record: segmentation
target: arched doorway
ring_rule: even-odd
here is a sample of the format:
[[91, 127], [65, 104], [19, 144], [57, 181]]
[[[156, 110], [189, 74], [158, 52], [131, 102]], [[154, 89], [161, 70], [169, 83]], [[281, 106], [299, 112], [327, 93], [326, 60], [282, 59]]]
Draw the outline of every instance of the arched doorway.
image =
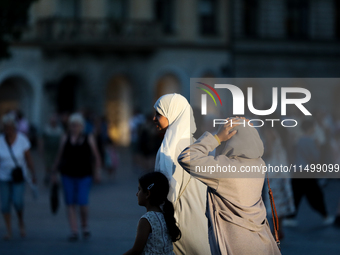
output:
[[32, 121], [33, 116], [32, 107], [32, 103], [34, 99], [33, 97], [33, 93], [31, 85], [23, 78], [19, 77], [11, 77], [4, 80], [0, 85], [0, 117], [9, 111], [16, 110], [20, 110], [25, 116], [28, 120]]
[[57, 92], [56, 99], [57, 111], [60, 113], [70, 113], [76, 110], [77, 104], [76, 96], [77, 96], [78, 89], [80, 86], [80, 78], [76, 75], [72, 74], [68, 74], [63, 77], [60, 81], [57, 86]]
[[156, 100], [160, 97], [165, 94], [174, 93], [180, 93], [180, 84], [179, 80], [175, 75], [171, 74], [166, 74], [159, 78], [156, 84]]
[[131, 88], [130, 84], [128, 80], [125, 76], [121, 75], [117, 75], [111, 79], [107, 87], [106, 92], [106, 116], [108, 123], [108, 134], [111, 140], [116, 144], [122, 146], [129, 146], [131, 138], [130, 135], [129, 121], [131, 117], [132, 107], [133, 103], [131, 95]]

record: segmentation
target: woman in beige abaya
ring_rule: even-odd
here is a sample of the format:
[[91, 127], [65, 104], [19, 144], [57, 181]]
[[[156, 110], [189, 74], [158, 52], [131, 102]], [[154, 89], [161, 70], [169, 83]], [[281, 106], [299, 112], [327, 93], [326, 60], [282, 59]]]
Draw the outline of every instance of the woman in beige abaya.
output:
[[[265, 164], [261, 157], [262, 157], [264, 150], [263, 144], [256, 129], [247, 125], [231, 126], [229, 120], [228, 124], [224, 125], [214, 137], [210, 132], [206, 132], [193, 144], [184, 150], [180, 155], [178, 159], [181, 166], [193, 176], [205, 183], [208, 187], [207, 204], [207, 213], [209, 224], [209, 241], [212, 255], [277, 255], [281, 254], [270, 230], [266, 217], [266, 211], [261, 195], [264, 182], [264, 175], [261, 173], [249, 173], [241, 172], [247, 169], [261, 169]], [[226, 167], [223, 171], [211, 173], [200, 171], [205, 166], [215, 166]], [[216, 156], [211, 156], [208, 154], [216, 149]], [[233, 167], [233, 171], [226, 170], [229, 168]]]

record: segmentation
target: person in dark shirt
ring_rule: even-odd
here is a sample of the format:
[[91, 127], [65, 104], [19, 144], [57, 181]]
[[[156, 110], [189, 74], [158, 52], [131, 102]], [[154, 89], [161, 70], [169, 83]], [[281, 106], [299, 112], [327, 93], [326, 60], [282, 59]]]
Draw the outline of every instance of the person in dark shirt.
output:
[[[61, 174], [61, 178], [63, 186], [64, 195], [68, 213], [68, 218], [71, 230], [70, 241], [74, 241], [78, 240], [78, 232], [76, 207], [80, 206], [80, 215], [83, 234], [83, 238], [87, 238], [91, 235], [88, 229], [88, 198], [93, 176], [96, 182], [99, 182], [100, 176], [101, 161], [94, 137], [91, 134], [87, 135], [83, 132], [84, 128], [84, 120], [82, 116], [76, 113], [70, 116], [69, 123], [69, 133], [62, 137], [60, 148], [53, 168], [52, 181], [54, 184], [56, 181], [56, 173], [58, 169]], [[95, 162], [95, 172], [92, 171], [93, 167], [93, 158]]]
[[[292, 178], [292, 187], [293, 189], [295, 206], [296, 210], [294, 214], [289, 216], [285, 221], [285, 225], [292, 226], [298, 225], [295, 219], [302, 198], [305, 196], [310, 206], [315, 210], [323, 217], [323, 221], [324, 225], [330, 225], [334, 222], [334, 218], [330, 216], [327, 211], [324, 199], [324, 195], [318, 183], [318, 179], [314, 178]], [[299, 166], [301, 165], [303, 170], [311, 164], [318, 164], [320, 160], [320, 152], [318, 147], [316, 143], [313, 138], [315, 123], [311, 120], [304, 120], [301, 125], [303, 135], [298, 141], [296, 147], [296, 165]], [[304, 175], [308, 175], [307, 171]]]

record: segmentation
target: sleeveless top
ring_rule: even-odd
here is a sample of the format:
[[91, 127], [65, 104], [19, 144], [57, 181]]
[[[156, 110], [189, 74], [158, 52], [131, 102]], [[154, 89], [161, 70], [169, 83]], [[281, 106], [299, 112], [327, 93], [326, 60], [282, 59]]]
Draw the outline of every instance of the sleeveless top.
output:
[[172, 241], [167, 228], [163, 213], [159, 212], [150, 211], [145, 214], [141, 218], [147, 219], [151, 226], [152, 231], [149, 235], [147, 242], [141, 255], [160, 255], [158, 254], [167, 255], [176, 255], [173, 251], [173, 246]]
[[67, 140], [64, 146], [62, 155], [59, 167], [61, 173], [68, 176], [73, 177], [84, 177], [92, 175], [92, 167], [93, 163], [92, 152], [89, 143], [87, 135], [82, 135], [78, 138], [76, 143], [71, 143], [69, 134]]

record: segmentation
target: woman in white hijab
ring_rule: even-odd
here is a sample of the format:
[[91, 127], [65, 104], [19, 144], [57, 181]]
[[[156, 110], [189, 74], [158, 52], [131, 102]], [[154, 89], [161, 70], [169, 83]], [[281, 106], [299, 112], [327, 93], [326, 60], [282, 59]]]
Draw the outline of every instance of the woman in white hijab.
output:
[[192, 109], [187, 100], [181, 95], [175, 93], [173, 94], [167, 94], [159, 98], [154, 106], [156, 113], [153, 120], [160, 131], [166, 130], [163, 140], [156, 157], [155, 171], [159, 171], [166, 175], [170, 182], [170, 190], [168, 198], [174, 205], [175, 212], [175, 216], [182, 234], [181, 239], [174, 244], [174, 251], [176, 255], [182, 254], [191, 255], [210, 255], [208, 236], [208, 226], [207, 219], [205, 215], [206, 203], [206, 186], [195, 178], [193, 178], [178, 164], [177, 159], [182, 150], [194, 142], [193, 134], [196, 130]]

